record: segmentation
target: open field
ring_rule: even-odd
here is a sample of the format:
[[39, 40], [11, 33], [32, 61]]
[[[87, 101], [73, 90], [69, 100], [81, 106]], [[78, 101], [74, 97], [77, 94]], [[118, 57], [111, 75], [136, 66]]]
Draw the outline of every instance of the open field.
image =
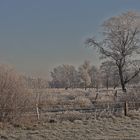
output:
[[52, 123], [47, 123], [43, 122], [31, 124], [21, 125], [15, 125], [17, 124], [7, 126], [3, 126], [1, 125], [0, 135], [0, 139], [3, 140], [94, 140], [99, 139], [106, 140], [110, 139], [111, 140], [115, 139], [116, 140], [121, 139], [119, 140], [125, 139], [130, 140], [140, 139], [140, 116], [132, 116], [130, 117], [120, 117], [98, 118], [97, 120], [93, 119], [86, 120], [80, 121], [82, 120], [76, 120], [73, 122], [67, 121]]
[[[127, 94], [123, 94], [121, 90], [117, 89], [119, 90], [108, 89], [110, 90], [102, 89], [101, 88], [98, 92], [94, 89], [82, 90], [84, 89], [71, 89], [67, 90], [63, 89], [52, 89], [42, 90], [44, 89], [38, 90], [32, 90], [31, 93], [30, 97], [31, 97], [33, 101], [37, 103], [39, 108], [41, 112], [50, 111], [58, 112], [63, 110], [66, 111], [73, 111], [83, 109], [88, 109], [99, 110], [103, 111], [105, 109], [122, 110], [124, 105], [124, 102], [127, 100], [130, 105], [129, 104], [129, 108], [136, 109], [135, 107], [136, 107], [133, 103], [140, 103], [140, 99], [139, 94], [140, 90], [138, 89], [133, 89], [133, 88], [128, 90]], [[138, 106], [137, 110], [139, 108], [139, 104], [137, 104]], [[35, 106], [36, 105], [32, 106], [35, 107]]]
[[[114, 90], [110, 90], [108, 91], [104, 90], [100, 90], [97, 98], [97, 92], [94, 90], [89, 89], [89, 90], [76, 89], [72, 90], [71, 89], [67, 90], [61, 89], [49, 89], [45, 90], [30, 90], [30, 96], [34, 102], [38, 103], [39, 119], [37, 112], [35, 104], [32, 105], [28, 112], [23, 113], [23, 115], [18, 119], [15, 118], [11, 123], [0, 123], [0, 140], [92, 140], [101, 139], [106, 140], [111, 139], [109, 140], [116, 139], [114, 140], [123, 139], [130, 139], [134, 140], [136, 139], [140, 139], [140, 111], [138, 107], [137, 110], [129, 108], [128, 115], [124, 117], [123, 106], [113, 106], [115, 101], [114, 100]], [[118, 96], [119, 98], [121, 93], [118, 90]], [[135, 92], [134, 89], [129, 91], [132, 93]], [[92, 107], [92, 110], [86, 110]], [[116, 104], [120, 102], [121, 101], [116, 101]], [[117, 111], [111, 109], [118, 109]], [[133, 101], [131, 96], [131, 102]], [[139, 101], [138, 97], [136, 101]]]

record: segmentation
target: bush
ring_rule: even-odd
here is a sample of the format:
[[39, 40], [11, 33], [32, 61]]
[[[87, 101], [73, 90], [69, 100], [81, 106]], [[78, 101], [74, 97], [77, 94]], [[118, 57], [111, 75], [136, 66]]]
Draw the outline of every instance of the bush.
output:
[[22, 111], [23, 113], [28, 104], [26, 103], [28, 102], [27, 97], [27, 91], [24, 86], [22, 79], [22, 77], [13, 69], [8, 66], [4, 65], [0, 65], [0, 121], [6, 120], [10, 120], [17, 117], [21, 115]]
[[78, 96], [80, 97], [76, 97], [74, 100], [74, 104], [77, 106], [84, 107], [88, 107], [92, 105], [91, 101], [87, 98], [86, 97]]
[[83, 117], [84, 114], [79, 113], [81, 112], [74, 111], [70, 112], [72, 111], [67, 111], [62, 115], [60, 116], [59, 120], [62, 121], [69, 121], [74, 122], [76, 120], [83, 120], [81, 119], [85, 117], [86, 116]]

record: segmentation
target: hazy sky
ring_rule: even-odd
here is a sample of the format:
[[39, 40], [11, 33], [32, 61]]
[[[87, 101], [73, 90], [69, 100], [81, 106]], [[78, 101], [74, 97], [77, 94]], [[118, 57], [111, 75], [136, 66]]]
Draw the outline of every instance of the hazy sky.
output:
[[99, 62], [97, 53], [94, 49], [85, 48], [84, 42], [87, 37], [93, 34], [97, 34], [99, 27], [104, 20], [111, 16], [113, 16], [129, 10], [140, 10], [140, 0], [0, 0], [0, 63], [4, 63], [13, 65], [17, 70], [23, 72], [27, 74], [31, 74], [35, 75], [46, 76], [52, 68], [58, 65], [66, 63], [67, 64], [79, 65], [84, 62], [85, 59], [91, 61], [92, 63], [97, 65]]

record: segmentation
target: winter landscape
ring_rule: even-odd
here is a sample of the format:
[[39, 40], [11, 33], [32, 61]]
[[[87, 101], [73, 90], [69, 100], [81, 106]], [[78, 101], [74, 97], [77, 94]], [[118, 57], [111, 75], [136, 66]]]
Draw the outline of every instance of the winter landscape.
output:
[[12, 2], [8, 0], [5, 2], [0, 1], [0, 21], [1, 19], [0, 27], [1, 31], [0, 36], [0, 104], [0, 140], [140, 140], [140, 46], [140, 13], [139, 9], [140, 2], [127, 0], [114, 2], [110, 0], [106, 3], [101, 1], [73, 1], [67, 1], [61, 0], [53, 2], [49, 0], [44, 1], [30, 0], [21, 1], [13, 0]]

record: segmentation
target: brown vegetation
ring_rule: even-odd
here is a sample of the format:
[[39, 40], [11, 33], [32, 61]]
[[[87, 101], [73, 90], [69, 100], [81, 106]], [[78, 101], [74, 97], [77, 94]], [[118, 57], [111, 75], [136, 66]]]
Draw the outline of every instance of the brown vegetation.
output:
[[6, 120], [10, 120], [16, 117], [19, 117], [23, 111], [24, 111], [28, 104], [27, 91], [24, 86], [21, 76], [13, 69], [8, 66], [4, 65], [0, 65], [0, 119], [1, 121]]

